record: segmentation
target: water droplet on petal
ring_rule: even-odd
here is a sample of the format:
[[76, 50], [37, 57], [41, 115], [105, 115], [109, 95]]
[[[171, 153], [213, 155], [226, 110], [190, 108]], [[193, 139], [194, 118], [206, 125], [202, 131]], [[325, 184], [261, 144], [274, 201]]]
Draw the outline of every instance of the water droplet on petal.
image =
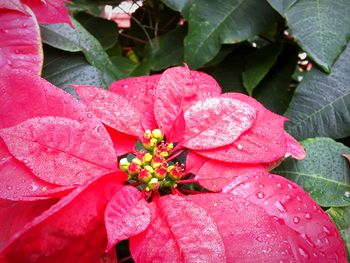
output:
[[309, 213], [305, 213], [305, 218], [307, 219], [311, 219], [312, 217], [313, 216]]
[[300, 218], [297, 216], [296, 215], [293, 219], [293, 221], [296, 225], [297, 224], [300, 222]]
[[277, 182], [276, 187], [281, 189], [282, 187], [282, 186], [279, 182], [278, 184]]
[[237, 148], [240, 150], [244, 149], [243, 148], [243, 146], [239, 144], [238, 143]]
[[307, 252], [303, 249], [302, 249], [300, 246], [298, 250], [300, 255], [307, 259], [309, 258], [309, 256]]
[[323, 226], [323, 229], [325, 233], [329, 236], [331, 233], [331, 232], [327, 226]]
[[257, 198], [261, 199], [265, 197], [264, 193], [260, 192], [259, 192], [256, 194]]
[[88, 113], [90, 114], [87, 114], [88, 119], [89, 118], [92, 118], [92, 114]]
[[12, 190], [12, 186], [7, 186], [8, 191], [9, 190]]
[[276, 208], [280, 211], [282, 212], [286, 212], [287, 210], [285, 206], [279, 201], [276, 201], [275, 204]]

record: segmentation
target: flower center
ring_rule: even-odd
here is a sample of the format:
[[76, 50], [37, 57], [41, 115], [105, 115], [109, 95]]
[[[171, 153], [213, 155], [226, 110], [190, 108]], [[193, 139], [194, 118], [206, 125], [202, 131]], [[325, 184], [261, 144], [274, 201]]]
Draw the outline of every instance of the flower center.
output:
[[141, 141], [142, 145], [142, 149], [135, 151], [136, 152], [126, 158], [122, 158], [119, 162], [119, 168], [123, 171], [127, 172], [128, 176], [128, 181], [137, 183], [143, 187], [147, 191], [156, 191], [163, 188], [175, 188], [184, 175], [184, 164], [181, 164], [172, 162], [170, 157], [173, 153], [174, 145], [165, 141], [164, 135], [161, 130], [157, 129], [152, 130], [154, 131], [146, 130]]

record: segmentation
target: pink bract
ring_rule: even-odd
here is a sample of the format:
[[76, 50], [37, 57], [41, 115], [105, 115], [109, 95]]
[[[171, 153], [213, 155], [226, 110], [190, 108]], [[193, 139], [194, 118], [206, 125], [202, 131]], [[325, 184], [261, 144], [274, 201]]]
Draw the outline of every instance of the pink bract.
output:
[[[86, 105], [36, 75], [21, 71], [8, 71], [0, 74], [0, 113], [0, 132], [0, 232], [0, 262], [80, 262], [117, 261], [113, 246], [122, 240], [129, 239], [131, 254], [135, 262], [253, 262], [274, 262], [278, 260], [291, 262], [346, 261], [345, 247], [335, 226], [324, 211], [297, 185], [279, 176], [269, 174], [264, 167], [289, 155], [302, 158], [306, 153], [290, 135], [286, 135], [283, 128], [284, 118], [270, 112], [253, 99], [239, 94], [222, 95], [215, 80], [203, 73], [192, 71], [185, 67], [175, 67], [158, 76], [134, 78], [115, 82], [111, 92], [94, 87], [77, 86], [77, 91]], [[172, 194], [157, 189], [148, 191], [137, 182], [131, 183], [126, 173], [118, 170], [118, 162], [125, 153], [142, 154], [135, 151], [136, 142], [142, 139], [146, 130], [155, 128], [164, 130], [166, 140], [172, 139], [175, 144], [172, 154], [188, 151], [186, 170], [195, 175], [192, 179], [214, 193], [198, 192], [194, 195], [186, 195], [180, 184], [186, 184], [186, 179], [171, 187]], [[264, 138], [278, 141], [267, 146]], [[265, 119], [270, 119], [272, 126], [268, 129]], [[236, 123], [229, 129], [221, 126]], [[224, 157], [223, 151], [227, 149], [228, 157]], [[273, 153], [267, 153], [264, 147], [268, 148]], [[257, 153], [250, 155], [254, 149]]]
[[0, 66], [2, 70], [15, 69], [23, 69], [37, 74], [41, 73], [43, 61], [43, 55], [39, 24], [62, 23], [67, 23], [72, 26], [63, 0], [52, 0], [48, 1], [32, 0], [0, 0], [0, 37], [1, 41], [0, 46]]

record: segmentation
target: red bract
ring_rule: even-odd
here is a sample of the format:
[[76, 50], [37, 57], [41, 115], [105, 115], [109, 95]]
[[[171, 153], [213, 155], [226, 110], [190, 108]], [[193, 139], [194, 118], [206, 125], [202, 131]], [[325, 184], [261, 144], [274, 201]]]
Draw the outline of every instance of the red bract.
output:
[[0, 65], [2, 69], [23, 69], [40, 75], [42, 66], [43, 58], [39, 24], [60, 23], [71, 23], [63, 0], [52, 0], [48, 1], [32, 0], [0, 0], [0, 46], [1, 50], [0, 55]]
[[[30, 73], [14, 71], [0, 74], [0, 112], [5, 113], [0, 115], [0, 210], [0, 262], [94, 262], [106, 260], [117, 261], [113, 248], [120, 240], [130, 239], [130, 251], [135, 262], [223, 262], [244, 261], [273, 262], [277, 261], [300, 262], [335, 261], [346, 262], [345, 248], [336, 228], [320, 207], [297, 185], [281, 177], [270, 174], [263, 168], [289, 154], [299, 157], [304, 155], [302, 148], [283, 129], [284, 118], [269, 112], [253, 99], [238, 94], [222, 95], [216, 82], [206, 74], [179, 67], [170, 69], [161, 75], [119, 81], [114, 84], [111, 92], [92, 87], [80, 87], [76, 90], [88, 107], [39, 77]], [[193, 181], [218, 192], [187, 195], [189, 188], [182, 185]], [[264, 138], [279, 141], [269, 147], [273, 154], [247, 156], [255, 149], [265, 154], [265, 143], [258, 140]], [[173, 161], [185, 150], [189, 150], [186, 170], [182, 164]], [[239, 153], [233, 149], [238, 143], [248, 150]], [[225, 146], [231, 162], [222, 162]], [[142, 150], [135, 150], [136, 140], [141, 140]], [[272, 128], [262, 121], [271, 118]], [[193, 173], [196, 177], [188, 179], [187, 173]], [[124, 153], [131, 153], [127, 158], [122, 158]], [[278, 144], [283, 150], [277, 149]]]

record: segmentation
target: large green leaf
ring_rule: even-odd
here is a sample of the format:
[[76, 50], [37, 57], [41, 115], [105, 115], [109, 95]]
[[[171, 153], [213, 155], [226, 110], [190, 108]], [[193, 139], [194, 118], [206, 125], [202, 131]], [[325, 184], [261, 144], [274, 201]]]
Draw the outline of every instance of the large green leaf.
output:
[[105, 83], [109, 84], [115, 80], [123, 78], [124, 76], [120, 70], [112, 64], [108, 56], [101, 45], [79, 22], [72, 18], [70, 18], [75, 28], [75, 30], [65, 24], [53, 24], [41, 26], [41, 30], [43, 42], [59, 49], [73, 52], [74, 51], [82, 51], [89, 63], [98, 69], [103, 73], [103, 78]]
[[181, 13], [186, 18], [188, 17], [188, 13], [191, 6], [192, 0], [162, 0], [168, 7], [172, 9]]
[[285, 115], [291, 120], [286, 127], [289, 132], [295, 137], [300, 140], [310, 137], [323, 136], [335, 138], [342, 138], [350, 135], [350, 53], [350, 44], [340, 57], [334, 66], [331, 74], [329, 75], [315, 68], [308, 74], [304, 78], [297, 89]]
[[273, 171], [274, 172], [285, 176], [303, 187], [320, 205], [325, 207], [338, 206], [346, 206], [350, 205], [350, 167], [347, 159], [342, 156], [342, 154], [350, 154], [350, 148], [329, 138], [316, 138], [303, 141], [302, 144], [305, 148], [307, 155], [305, 159], [301, 161], [298, 161], [290, 158], [283, 161], [281, 165]]
[[243, 71], [245, 70], [244, 63], [246, 56], [250, 54], [256, 50], [249, 45], [242, 44], [231, 52], [216, 68], [213, 73], [213, 76], [218, 82], [224, 93], [225, 92], [236, 92], [247, 93], [243, 85], [242, 76]]
[[185, 40], [185, 59], [192, 68], [198, 68], [213, 58], [219, 51], [222, 43], [230, 44], [243, 41], [263, 31], [274, 22], [277, 17], [275, 12], [266, 1], [246, 0], [222, 0], [218, 1], [198, 0], [193, 0], [190, 10], [188, 19], [189, 27], [189, 32]]
[[281, 43], [275, 43], [270, 45], [269, 45], [257, 50], [246, 58], [246, 69], [243, 73], [243, 82], [244, 86], [247, 90], [249, 95], [252, 95], [254, 89], [267, 74], [273, 65], [276, 63], [278, 56], [282, 50], [282, 46]]
[[291, 85], [292, 79], [292, 75], [295, 70], [298, 57], [298, 50], [294, 46], [286, 44], [276, 63], [264, 78], [254, 90], [253, 94], [256, 99], [260, 101], [263, 105], [272, 111], [282, 115], [285, 112], [292, 97], [295, 89]]
[[350, 36], [350, 0], [338, 0], [334, 1], [324, 0], [268, 0], [268, 2], [286, 18], [290, 29], [292, 33], [296, 38], [301, 47], [311, 56], [314, 61], [322, 67], [325, 71], [330, 72], [332, 66], [339, 55], [345, 48]]
[[346, 206], [348, 207], [336, 208], [331, 208], [327, 210], [328, 215], [330, 216], [333, 221], [337, 226], [344, 241], [347, 248], [348, 259], [350, 262], [350, 206]]
[[148, 45], [146, 49], [146, 55], [144, 60], [149, 61], [153, 70], [159, 71], [164, 69], [170, 66], [178, 65], [183, 63], [184, 51], [184, 45], [183, 43], [186, 32], [185, 27], [180, 27], [180, 28], [170, 31], [163, 35], [159, 37], [152, 39], [152, 45]]
[[125, 75], [130, 77], [134, 76], [138, 76], [149, 75], [150, 71], [150, 63], [147, 61], [141, 63], [137, 63], [133, 61], [128, 58], [121, 56], [115, 56], [111, 57], [111, 59], [114, 64], [120, 68]]
[[59, 87], [75, 96], [76, 95], [73, 88], [68, 84], [80, 84], [100, 86], [104, 86], [105, 84], [103, 81], [101, 72], [96, 68], [88, 64], [83, 55], [78, 53], [74, 54], [46, 47], [45, 50], [45, 57], [42, 76], [51, 83]]
[[81, 12], [82, 13], [78, 13], [75, 17], [81, 24], [84, 28], [88, 30], [100, 43], [105, 50], [106, 50], [112, 47], [117, 43], [118, 39], [118, 27], [116, 23], [112, 21], [98, 17], [95, 17], [91, 15]]

